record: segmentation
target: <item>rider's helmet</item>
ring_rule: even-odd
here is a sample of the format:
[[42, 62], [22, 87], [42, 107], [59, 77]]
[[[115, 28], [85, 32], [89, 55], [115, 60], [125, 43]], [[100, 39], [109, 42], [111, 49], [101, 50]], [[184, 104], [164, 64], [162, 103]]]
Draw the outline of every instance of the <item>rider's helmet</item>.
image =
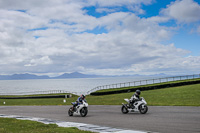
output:
[[82, 99], [85, 99], [85, 95], [83, 93], [81, 96]]
[[139, 96], [141, 92], [140, 90], [136, 90], [136, 94]]

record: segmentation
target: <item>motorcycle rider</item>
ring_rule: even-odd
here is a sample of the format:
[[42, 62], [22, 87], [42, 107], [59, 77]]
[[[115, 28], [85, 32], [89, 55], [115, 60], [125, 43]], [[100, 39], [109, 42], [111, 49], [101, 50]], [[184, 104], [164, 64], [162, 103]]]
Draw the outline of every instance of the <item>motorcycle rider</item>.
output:
[[133, 109], [134, 107], [135, 109], [134, 104], [136, 101], [140, 101], [141, 100], [140, 97], [141, 91], [139, 90], [135, 90], [137, 91], [133, 94], [135, 95], [132, 95], [131, 99], [130, 97], [130, 105]]
[[73, 110], [76, 111], [76, 106], [83, 103], [83, 100], [85, 100], [85, 95], [82, 94], [76, 101], [74, 105], [73, 103]]

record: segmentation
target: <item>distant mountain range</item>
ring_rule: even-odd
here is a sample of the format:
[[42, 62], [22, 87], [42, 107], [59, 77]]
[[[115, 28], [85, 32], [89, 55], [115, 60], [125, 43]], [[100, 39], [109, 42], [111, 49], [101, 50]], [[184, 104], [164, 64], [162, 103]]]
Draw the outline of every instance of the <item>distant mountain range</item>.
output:
[[0, 75], [0, 80], [16, 80], [19, 79], [17, 80], [24, 79], [49, 79], [50, 77], [45, 75], [43, 76], [39, 76], [31, 74], [25, 73], [27, 74], [20, 74], [6, 75]]
[[[32, 79], [60, 79], [75, 78], [90, 78], [105, 77], [123, 77], [138, 76], [143, 76], [141, 75], [129, 75], [113, 76], [107, 76], [97, 75], [93, 75], [83, 74], [78, 72], [74, 72], [72, 73], [65, 73], [59, 76], [54, 77], [50, 77], [46, 75], [39, 76], [37, 75], [25, 73], [26, 74], [21, 74], [5, 75], [0, 75], [0, 80], [17, 80]], [[162, 73], [161, 74], [153, 75], [149, 75], [152, 76], [164, 76], [166, 75]]]
[[77, 72], [72, 72], [74, 73], [65, 73], [59, 76], [55, 77], [50, 77], [46, 75], [40, 76], [32, 74], [24, 73], [26, 74], [21, 74], [5, 75], [0, 75], [0, 80], [16, 80], [31, 79], [59, 79], [74, 78], [92, 78], [101, 77], [103, 76], [95, 75], [88, 75]]

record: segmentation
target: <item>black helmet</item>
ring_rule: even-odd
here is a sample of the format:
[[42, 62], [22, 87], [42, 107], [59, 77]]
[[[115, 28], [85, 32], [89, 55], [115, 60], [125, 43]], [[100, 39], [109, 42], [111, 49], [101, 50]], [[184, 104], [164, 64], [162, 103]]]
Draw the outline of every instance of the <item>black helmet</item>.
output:
[[139, 96], [141, 92], [140, 90], [136, 90], [136, 92]]
[[81, 96], [82, 99], [85, 99], [85, 95], [83, 93]]

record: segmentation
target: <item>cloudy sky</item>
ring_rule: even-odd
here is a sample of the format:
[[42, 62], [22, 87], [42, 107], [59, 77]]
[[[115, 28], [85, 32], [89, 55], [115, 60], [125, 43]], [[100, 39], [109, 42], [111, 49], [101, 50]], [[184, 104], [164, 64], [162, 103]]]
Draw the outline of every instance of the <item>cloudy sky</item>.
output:
[[171, 74], [198, 74], [200, 69], [200, 0], [118, 0], [24, 0], [0, 0], [0, 75], [6, 74], [23, 73], [33, 73], [33, 74], [54, 76], [66, 73], [78, 71], [87, 74], [111, 75], [134, 74], [156, 74], [160, 73]]

